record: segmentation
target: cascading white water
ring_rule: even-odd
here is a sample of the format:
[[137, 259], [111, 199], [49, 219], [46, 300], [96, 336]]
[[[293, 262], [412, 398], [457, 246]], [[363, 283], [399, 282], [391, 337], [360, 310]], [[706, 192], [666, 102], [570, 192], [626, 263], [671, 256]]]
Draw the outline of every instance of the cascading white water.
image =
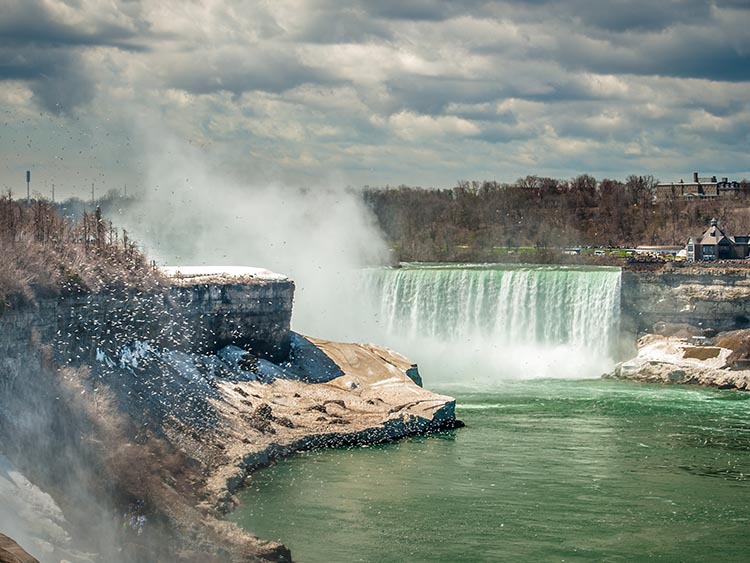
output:
[[445, 382], [457, 380], [464, 382], [536, 377], [596, 377], [611, 366], [619, 324], [620, 270], [615, 268], [588, 268], [553, 266], [439, 265], [407, 264], [399, 269], [370, 269], [364, 277], [364, 288], [381, 331], [380, 340], [418, 360], [423, 367], [429, 365], [431, 372], [441, 374], [440, 379]]

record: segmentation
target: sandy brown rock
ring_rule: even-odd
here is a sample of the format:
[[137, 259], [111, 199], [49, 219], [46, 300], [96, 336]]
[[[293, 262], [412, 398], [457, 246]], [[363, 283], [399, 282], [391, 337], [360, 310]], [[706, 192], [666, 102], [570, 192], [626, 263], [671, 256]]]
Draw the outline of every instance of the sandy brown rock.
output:
[[609, 378], [668, 384], [690, 384], [725, 389], [750, 390], [750, 370], [732, 370], [728, 368], [728, 361], [734, 352], [730, 349], [717, 346], [694, 346], [684, 339], [657, 335], [647, 335], [638, 340], [638, 355], [630, 360], [618, 364], [612, 372], [603, 376]]
[[380, 346], [337, 343], [314, 339], [309, 339], [342, 369], [344, 374], [326, 383], [309, 384], [299, 381], [277, 380], [270, 384], [251, 382], [221, 384], [222, 398], [213, 405], [223, 418], [222, 430], [212, 439], [222, 441], [224, 455], [212, 472], [207, 484], [208, 495], [223, 510], [231, 510], [235, 501], [230, 495], [239, 488], [254, 469], [267, 465], [277, 458], [312, 448], [377, 443], [455, 425], [455, 399], [436, 394], [417, 386], [406, 373], [414, 365], [401, 355]]
[[39, 563], [39, 561], [30, 555], [13, 540], [0, 532], [0, 563]]

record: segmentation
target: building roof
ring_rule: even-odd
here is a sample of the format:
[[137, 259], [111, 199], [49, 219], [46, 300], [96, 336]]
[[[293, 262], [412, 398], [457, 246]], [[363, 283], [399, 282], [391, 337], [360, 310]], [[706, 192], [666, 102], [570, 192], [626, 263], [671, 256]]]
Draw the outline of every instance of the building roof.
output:
[[734, 240], [725, 234], [723, 230], [719, 228], [716, 219], [712, 219], [710, 226], [704, 233], [700, 240], [701, 245], [733, 244], [734, 244]]

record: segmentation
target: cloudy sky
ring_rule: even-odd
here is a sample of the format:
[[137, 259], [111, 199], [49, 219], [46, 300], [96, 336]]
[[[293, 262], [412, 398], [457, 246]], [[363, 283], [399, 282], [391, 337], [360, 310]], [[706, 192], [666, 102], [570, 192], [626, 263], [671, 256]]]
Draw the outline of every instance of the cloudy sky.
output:
[[23, 189], [23, 171], [32, 168], [35, 189], [45, 192], [54, 181], [62, 195], [83, 194], [93, 181], [100, 190], [128, 184], [137, 190], [147, 179], [148, 155], [181, 144], [237, 177], [305, 185], [330, 181], [354, 185], [410, 184], [450, 187], [459, 179], [496, 179], [508, 182], [527, 174], [569, 177], [584, 172], [613, 177], [646, 172], [663, 179], [687, 177], [693, 170], [738, 178], [750, 176], [750, 2], [746, 0], [515, 0], [488, 2], [477, 0], [0, 0], [0, 188]]

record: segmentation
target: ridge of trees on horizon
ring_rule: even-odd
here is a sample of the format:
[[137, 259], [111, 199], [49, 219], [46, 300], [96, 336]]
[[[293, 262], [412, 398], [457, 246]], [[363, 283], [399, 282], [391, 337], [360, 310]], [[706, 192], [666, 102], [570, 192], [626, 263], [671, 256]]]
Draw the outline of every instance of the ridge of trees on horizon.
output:
[[[683, 246], [689, 236], [702, 234], [713, 217], [729, 235], [750, 234], [750, 182], [742, 179], [739, 190], [716, 199], [687, 199], [674, 195], [657, 201], [656, 192], [657, 180], [652, 176], [630, 175], [625, 180], [597, 179], [587, 173], [568, 180], [537, 176], [526, 176], [513, 183], [460, 180], [450, 189], [401, 186], [371, 187], [365, 186], [364, 190], [349, 189], [350, 193], [360, 194], [392, 249], [394, 261], [435, 261], [502, 262], [523, 260], [513, 249], [534, 250], [533, 260], [553, 262], [575, 260], [563, 256], [559, 249], [576, 246], [630, 248], [642, 245]], [[139, 197], [134, 192], [125, 196], [118, 190], [111, 190], [93, 202], [74, 197], [55, 202], [41, 198], [32, 200], [32, 206], [44, 204], [58, 212], [71, 228], [81, 227], [81, 217], [89, 217], [99, 209], [105, 218], [128, 212]], [[6, 205], [15, 202], [25, 204], [25, 200], [13, 200], [9, 194], [2, 198]]]
[[568, 180], [528, 175], [511, 184], [488, 181], [460, 181], [452, 189], [437, 189], [405, 186], [378, 188], [366, 187], [363, 196], [399, 261], [484, 261], [503, 260], [504, 250], [525, 247], [540, 249], [555, 249], [573, 246], [632, 247], [642, 245], [684, 245], [688, 237], [703, 232], [712, 218], [716, 218], [728, 234], [750, 234], [750, 182], [742, 181], [736, 193], [716, 199], [686, 199], [673, 195], [664, 200], [656, 200], [657, 180], [651, 176], [630, 175], [625, 181], [606, 179], [598, 180], [587, 173]]

